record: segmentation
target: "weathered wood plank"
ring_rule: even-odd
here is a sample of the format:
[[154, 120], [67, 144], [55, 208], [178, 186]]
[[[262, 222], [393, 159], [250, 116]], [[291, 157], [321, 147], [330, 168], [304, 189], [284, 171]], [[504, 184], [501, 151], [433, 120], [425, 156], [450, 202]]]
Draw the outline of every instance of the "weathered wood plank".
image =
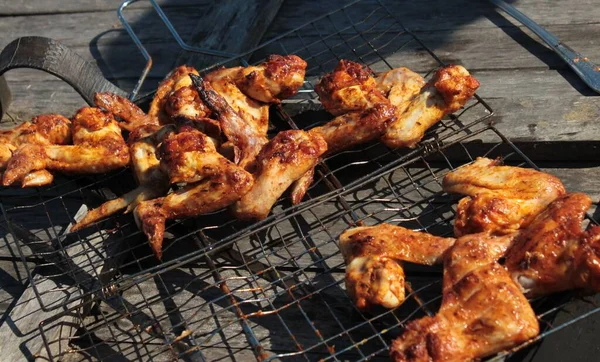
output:
[[[3, 3], [0, 9], [0, 16], [6, 16], [46, 14], [75, 13], [86, 13], [108, 11], [115, 12], [122, 3], [122, 0], [108, 0], [104, 1], [90, 0], [84, 0], [75, 2], [66, 0], [45, 1], [43, 0], [35, 0], [19, 3], [10, 1]], [[163, 8], [182, 6], [193, 6], [206, 4], [208, 0], [158, 0], [157, 3]], [[130, 5], [127, 9], [133, 9], [148, 8], [152, 6], [149, 1], [139, 1]]]
[[[469, 28], [473, 29], [494, 28], [498, 26], [510, 27], [517, 23], [512, 20], [504, 20], [503, 16], [497, 15], [492, 5], [487, 2], [474, 2], [463, 0], [448, 2], [441, 0], [436, 0], [427, 2], [399, 1], [382, 1], [409, 30], [420, 31], [446, 30], [449, 36], [452, 31], [458, 28]], [[567, 3], [554, 0], [550, 1], [535, 0], [515, 3], [516, 7], [543, 26], [563, 24], [567, 25], [592, 24], [598, 22], [595, 14], [597, 4], [592, 0]], [[326, 2], [313, 2], [308, 5], [306, 1], [298, 0], [287, 0], [278, 15], [278, 19], [269, 29], [265, 35], [265, 39], [270, 39], [300, 26], [332, 11], [351, 1], [336, 2], [336, 6]], [[360, 21], [372, 12], [379, 4], [374, 0], [365, 0], [347, 8], [346, 12], [351, 20]], [[335, 28], [329, 19], [319, 23], [319, 30], [331, 30]], [[345, 17], [344, 13], [337, 13], [338, 19], [332, 19], [337, 22], [343, 22]], [[383, 11], [372, 14], [377, 18], [382, 17]], [[308, 31], [315, 32], [315, 28]]]

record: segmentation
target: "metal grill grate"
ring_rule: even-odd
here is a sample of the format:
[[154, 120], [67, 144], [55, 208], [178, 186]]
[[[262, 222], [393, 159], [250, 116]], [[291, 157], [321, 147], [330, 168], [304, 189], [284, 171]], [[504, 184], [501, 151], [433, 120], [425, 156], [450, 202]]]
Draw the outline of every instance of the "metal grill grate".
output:
[[[412, 290], [405, 303], [394, 310], [364, 314], [355, 309], [343, 286], [344, 264], [337, 245], [338, 234], [358, 221], [368, 225], [388, 222], [441, 235], [451, 234], [457, 196], [441, 192], [441, 180], [447, 172], [473, 159], [476, 155], [503, 158], [507, 164], [534, 167], [523, 155], [492, 128], [485, 128], [453, 145], [401, 163], [367, 182], [315, 203], [311, 207], [254, 230], [228, 244], [229, 251], [204, 249], [200, 256], [181, 268], [160, 272], [122, 288], [122, 298], [131, 303], [131, 310], [144, 315], [132, 317], [101, 302], [93, 315], [85, 316], [78, 306], [43, 323], [42, 329], [47, 341], [54, 358], [66, 356], [67, 350], [63, 346], [69, 345], [68, 352], [104, 358], [150, 359], [189, 358], [193, 360], [234, 359], [245, 360], [251, 352], [265, 361], [289, 357], [305, 360], [363, 360], [375, 357], [387, 357], [387, 349], [405, 321], [436, 312], [441, 298], [441, 269], [407, 265], [406, 274]], [[553, 323], [554, 314], [573, 298], [567, 293], [531, 301], [546, 335], [600, 309], [595, 307], [565, 323]], [[62, 325], [58, 322], [72, 314], [86, 326], [75, 336], [55, 337]], [[499, 141], [493, 144], [470, 144], [482, 133]], [[149, 327], [160, 332], [153, 335], [143, 331]]]
[[[68, 233], [70, 222], [88, 206], [95, 207], [114, 194], [122, 194], [135, 186], [128, 169], [103, 176], [58, 179], [52, 187], [0, 195], [6, 229], [20, 242], [15, 243], [24, 260], [43, 260], [37, 268], [63, 282], [64, 288], [45, 289], [43, 278], [32, 278], [32, 285], [44, 310], [63, 310], [39, 325], [51, 359], [63, 359], [70, 355], [115, 359], [161, 360], [179, 358], [194, 360], [243, 359], [252, 356], [265, 360], [284, 358], [338, 360], [386, 357], [389, 344], [404, 322], [436, 310], [440, 300], [441, 269], [408, 266], [405, 271], [412, 290], [405, 304], [395, 310], [364, 315], [354, 308], [343, 287], [344, 265], [336, 242], [340, 232], [360, 221], [370, 226], [384, 221], [441, 235], [450, 234], [457, 198], [441, 192], [442, 175], [477, 156], [502, 157], [509, 163], [535, 167], [528, 159], [492, 127], [482, 122], [491, 116], [491, 110], [478, 96], [461, 111], [430, 129], [418, 149], [393, 151], [376, 142], [331, 156], [319, 165], [316, 179], [305, 202], [293, 207], [286, 197], [279, 201], [268, 219], [252, 224], [234, 220], [224, 211], [168, 224], [162, 262], [157, 262], [130, 215], [116, 216], [77, 233]], [[343, 58], [358, 61], [380, 71], [403, 65], [426, 75], [443, 63], [380, 2], [374, 2], [368, 14], [354, 2], [245, 53], [210, 67], [254, 64], [271, 53], [299, 55], [309, 63], [306, 84], [298, 95], [275, 109], [271, 117], [271, 132], [291, 128], [310, 128], [331, 118], [321, 108], [312, 89], [315, 81]], [[566, 295], [534, 301], [535, 310], [548, 333], [561, 327], [549, 325], [554, 315], [572, 296]], [[147, 66], [131, 96], [135, 97], [149, 70]], [[496, 143], [476, 143], [482, 134]]]

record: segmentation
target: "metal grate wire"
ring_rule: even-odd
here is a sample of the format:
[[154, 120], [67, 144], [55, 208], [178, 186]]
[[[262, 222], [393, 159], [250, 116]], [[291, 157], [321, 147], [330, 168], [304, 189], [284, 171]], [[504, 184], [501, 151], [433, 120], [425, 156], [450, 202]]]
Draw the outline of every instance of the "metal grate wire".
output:
[[[336, 240], [341, 232], [352, 225], [388, 222], [445, 236], [451, 232], [457, 198], [442, 192], [440, 183], [444, 174], [478, 156], [503, 157], [508, 163], [536, 167], [519, 150], [486, 122], [492, 114], [491, 108], [477, 96], [472, 102], [428, 131], [420, 146], [412, 150], [391, 150], [376, 142], [328, 157], [318, 167], [316, 179], [303, 203], [293, 207], [286, 196], [276, 204], [269, 218], [253, 224], [232, 219], [225, 211], [168, 224], [163, 261], [157, 262], [130, 215], [117, 215], [77, 233], [69, 233], [69, 224], [85, 207], [96, 207], [106, 199], [130, 190], [135, 185], [128, 169], [101, 176], [60, 179], [48, 188], [0, 194], [5, 228], [19, 241], [15, 243], [24, 261], [44, 259], [35, 272], [25, 265], [35, 293], [44, 310], [61, 310], [39, 326], [51, 360], [74, 356], [83, 358], [160, 360], [173, 359], [195, 360], [244, 359], [253, 356], [263, 360], [287, 358], [307, 360], [385, 359], [390, 342], [407, 320], [436, 312], [441, 296], [441, 268], [406, 267], [410, 290], [406, 303], [394, 310], [364, 314], [354, 308], [343, 287], [344, 265]], [[443, 64], [414, 34], [407, 30], [381, 0], [372, 3], [370, 12], [362, 13], [364, 2], [356, 1], [268, 41], [244, 54], [223, 60], [203, 70], [256, 63], [270, 54], [297, 54], [309, 63], [305, 85], [298, 95], [275, 108], [271, 118], [271, 134], [285, 128], [309, 129], [332, 118], [321, 109], [312, 86], [342, 58], [358, 61], [378, 72], [404, 65], [426, 76]], [[566, 295], [534, 301], [534, 307], [547, 334], [562, 328], [551, 324], [552, 318], [572, 297]], [[126, 28], [148, 61], [131, 96], [135, 98], [153, 62], [128, 24]], [[61, 288], [47, 289], [42, 278], [32, 277], [40, 272], [62, 282]], [[156, 3], [150, 0], [171, 32], [177, 32]], [[118, 12], [124, 22], [123, 10], [134, 1], [127, 1]], [[494, 143], [476, 142], [483, 134]], [[211, 54], [210, 50], [198, 49], [185, 45], [190, 50]]]

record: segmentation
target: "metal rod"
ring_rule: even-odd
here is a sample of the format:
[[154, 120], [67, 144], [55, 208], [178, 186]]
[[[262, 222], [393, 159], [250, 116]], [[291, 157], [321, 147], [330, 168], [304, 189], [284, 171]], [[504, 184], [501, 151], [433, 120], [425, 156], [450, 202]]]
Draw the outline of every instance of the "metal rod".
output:
[[134, 88], [129, 95], [129, 100], [134, 100], [136, 97], [150, 70], [152, 67], [153, 62], [151, 57], [141, 42], [139, 38], [135, 33], [123, 15], [123, 10], [130, 5], [138, 1], [139, 0], [125, 0], [120, 6], [117, 11], [118, 17], [121, 22], [132, 39], [146, 60], [146, 64]]
[[488, 0], [524, 25], [537, 35], [541, 39], [557, 54], [561, 57], [576, 74], [591, 88], [600, 94], [600, 67], [595, 64], [583, 55], [575, 51], [559, 40], [556, 36], [545, 29], [511, 5], [502, 0]]

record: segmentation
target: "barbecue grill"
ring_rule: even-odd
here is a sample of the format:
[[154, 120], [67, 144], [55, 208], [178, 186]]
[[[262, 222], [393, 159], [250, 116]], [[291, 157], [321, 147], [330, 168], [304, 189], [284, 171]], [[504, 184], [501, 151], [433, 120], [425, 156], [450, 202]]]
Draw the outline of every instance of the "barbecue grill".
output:
[[[136, 187], [131, 171], [123, 170], [99, 176], [58, 177], [51, 186], [38, 189], [0, 191], [3, 226], [12, 236], [42, 308], [55, 314], [39, 325], [50, 360], [66, 359], [69, 355], [148, 360], [189, 360], [244, 359], [361, 360], [387, 358], [388, 347], [407, 321], [435, 313], [441, 301], [441, 268], [405, 266], [408, 294], [405, 304], [395, 309], [364, 313], [357, 310], [343, 288], [344, 262], [338, 247], [338, 235], [349, 227], [387, 222], [443, 236], [451, 234], [457, 196], [443, 193], [440, 182], [446, 173], [481, 156], [501, 159], [508, 164], [536, 168], [534, 164], [492, 125], [493, 110], [478, 95], [461, 110], [429, 130], [417, 149], [391, 150], [377, 142], [332, 155], [317, 165], [315, 180], [302, 204], [292, 206], [288, 197], [281, 198], [267, 219], [254, 223], [235, 220], [224, 210], [192, 219], [167, 223], [163, 262], [156, 261], [144, 237], [129, 215], [117, 215], [72, 234], [68, 227], [88, 209]], [[233, 55], [186, 45], [158, 4], [149, 0], [184, 50], [214, 55], [222, 60], [202, 70], [258, 63], [269, 54], [296, 54], [308, 62], [306, 81], [298, 95], [272, 108], [270, 133], [286, 129], [309, 129], [330, 119], [319, 104], [313, 86], [323, 74], [332, 70], [339, 59], [350, 59], [370, 66], [375, 72], [405, 65], [426, 76], [444, 63], [416, 35], [402, 25], [402, 15], [385, 1], [374, 1], [368, 14], [358, 12], [358, 0], [321, 16], [304, 25], [268, 41], [242, 55]], [[597, 312], [597, 307], [574, 314], [568, 321], [554, 321], [554, 315], [576, 297], [570, 292], [532, 300], [542, 331], [539, 337], [493, 358], [500, 359], [517, 352], [571, 323]], [[125, 1], [119, 10], [119, 17], [148, 62], [130, 96], [142, 105], [151, 95], [137, 96], [153, 62], [125, 18], [126, 7], [135, 1]], [[61, 288], [47, 288], [44, 278], [35, 277], [27, 261], [37, 261], [36, 273], [59, 281]]]

